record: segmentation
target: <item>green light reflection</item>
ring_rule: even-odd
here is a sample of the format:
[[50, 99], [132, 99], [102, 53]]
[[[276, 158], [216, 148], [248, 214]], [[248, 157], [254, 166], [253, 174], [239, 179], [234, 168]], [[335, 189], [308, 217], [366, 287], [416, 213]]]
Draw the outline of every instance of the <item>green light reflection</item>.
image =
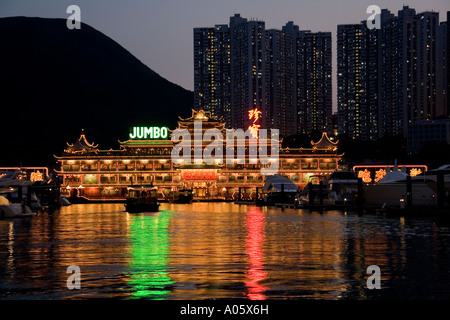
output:
[[173, 283], [168, 274], [168, 258], [170, 242], [169, 227], [172, 211], [166, 210], [152, 215], [133, 215], [130, 226], [131, 252], [132, 259], [130, 263], [131, 279], [129, 282], [133, 287], [134, 291], [131, 297], [133, 299], [147, 299], [160, 300], [166, 298], [170, 293], [169, 286]]

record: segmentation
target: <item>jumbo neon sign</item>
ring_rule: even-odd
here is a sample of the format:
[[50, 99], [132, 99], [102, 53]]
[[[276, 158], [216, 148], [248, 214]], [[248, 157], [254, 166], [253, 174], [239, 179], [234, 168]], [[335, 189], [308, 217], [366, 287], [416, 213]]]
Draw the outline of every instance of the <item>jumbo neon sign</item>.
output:
[[129, 135], [130, 139], [166, 139], [168, 136], [168, 128], [166, 127], [131, 127]]

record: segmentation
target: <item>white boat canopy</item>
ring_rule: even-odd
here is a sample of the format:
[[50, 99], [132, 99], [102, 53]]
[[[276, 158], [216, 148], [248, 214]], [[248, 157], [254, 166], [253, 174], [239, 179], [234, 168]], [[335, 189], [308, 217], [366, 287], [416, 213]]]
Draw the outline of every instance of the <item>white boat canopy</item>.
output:
[[398, 171], [390, 171], [392, 172], [388, 172], [378, 183], [378, 184], [382, 184], [399, 182], [406, 181], [406, 177], [409, 175], [405, 173]]
[[[283, 176], [279, 175], [273, 175], [266, 177], [264, 187], [263, 185], [263, 190], [266, 191], [270, 191], [281, 192], [283, 187], [284, 188], [284, 192], [297, 192], [298, 190], [297, 186], [290, 180], [287, 178]], [[284, 185], [284, 187], [281, 186]]]

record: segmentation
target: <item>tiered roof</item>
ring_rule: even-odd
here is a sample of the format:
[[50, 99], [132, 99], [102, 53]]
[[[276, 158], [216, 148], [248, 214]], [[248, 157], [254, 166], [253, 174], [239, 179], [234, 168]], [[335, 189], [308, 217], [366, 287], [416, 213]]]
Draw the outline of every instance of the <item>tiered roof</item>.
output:
[[[185, 119], [178, 117], [181, 121], [178, 121], [178, 129], [186, 129], [190, 131], [194, 131], [194, 121], [202, 121], [202, 131], [209, 129], [217, 129], [221, 131], [225, 131], [225, 123], [222, 117], [213, 116], [210, 111], [206, 111], [202, 109], [197, 111], [192, 108], [192, 113], [191, 117]], [[173, 132], [173, 130], [169, 132]]]
[[82, 132], [80, 137], [75, 143], [71, 144], [67, 143], [68, 147], [65, 151], [65, 152], [70, 153], [80, 153], [95, 152], [95, 154], [98, 150], [98, 145], [94, 145], [94, 143], [89, 143], [86, 138], [84, 131], [82, 128]]
[[334, 142], [330, 140], [326, 132], [324, 131], [321, 138], [318, 142], [311, 141], [311, 144], [314, 150], [327, 151], [337, 151], [339, 141]]

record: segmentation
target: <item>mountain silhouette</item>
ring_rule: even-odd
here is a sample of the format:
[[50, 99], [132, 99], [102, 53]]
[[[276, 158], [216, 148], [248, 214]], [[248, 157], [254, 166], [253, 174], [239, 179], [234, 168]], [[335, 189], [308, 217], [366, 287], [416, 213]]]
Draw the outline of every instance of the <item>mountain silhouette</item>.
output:
[[179, 116], [190, 116], [193, 103], [193, 93], [163, 78], [141, 62], [115, 41], [86, 24], [82, 23], [80, 29], [68, 30], [65, 19], [55, 19], [20, 17], [0, 18], [0, 117], [1, 121], [0, 148], [0, 166], [36, 166], [57, 164], [53, 155], [60, 155], [66, 146], [78, 139], [83, 128], [89, 141], [98, 144], [100, 149], [119, 149], [118, 140], [126, 140], [131, 126], [167, 126], [171, 129], [175, 128]]

